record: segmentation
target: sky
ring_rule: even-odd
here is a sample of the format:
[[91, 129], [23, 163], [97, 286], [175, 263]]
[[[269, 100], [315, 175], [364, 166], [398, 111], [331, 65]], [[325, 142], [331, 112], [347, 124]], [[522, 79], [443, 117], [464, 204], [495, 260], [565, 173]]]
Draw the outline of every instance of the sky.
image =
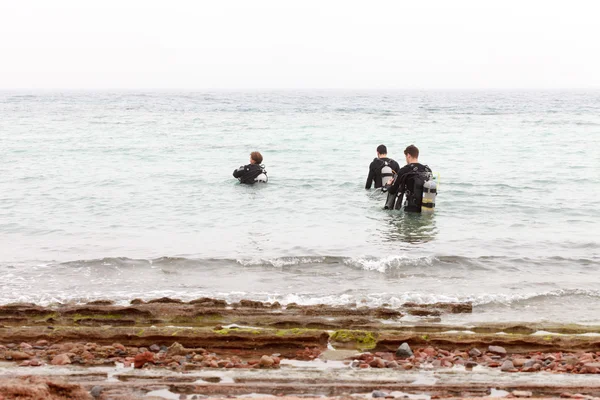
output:
[[0, 0], [0, 89], [366, 89], [431, 89], [600, 88], [600, 1], [480, 0], [371, 1], [333, 0], [173, 0], [165, 1], [143, 0]]

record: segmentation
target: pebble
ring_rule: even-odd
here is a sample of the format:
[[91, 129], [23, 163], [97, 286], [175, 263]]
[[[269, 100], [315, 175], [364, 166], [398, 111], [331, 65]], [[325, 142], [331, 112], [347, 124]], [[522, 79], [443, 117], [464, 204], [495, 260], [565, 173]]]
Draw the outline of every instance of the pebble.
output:
[[388, 394], [382, 391], [375, 390], [374, 392], [373, 390], [372, 397], [375, 398], [385, 398], [387, 395]]
[[71, 364], [71, 361], [68, 355], [66, 354], [59, 354], [52, 359], [51, 364], [54, 365], [62, 365]]
[[515, 370], [515, 368], [513, 362], [509, 360], [505, 360], [500, 367], [501, 371], [507, 372]]
[[265, 367], [269, 367], [273, 365], [274, 364], [274, 360], [270, 357], [265, 355], [263, 355], [260, 360], [259, 363], [260, 366]]
[[99, 397], [103, 389], [103, 387], [99, 386], [95, 386], [91, 389], [90, 394], [95, 398]]
[[499, 346], [489, 346], [488, 349], [489, 352], [496, 354], [502, 355], [506, 355], [507, 353], [505, 349], [503, 347]]
[[159, 346], [155, 344], [154, 344], [150, 346], [149, 350], [155, 353], [159, 352], [161, 350], [160, 346]]
[[408, 358], [413, 356], [413, 353], [409, 345], [405, 341], [396, 351], [396, 356], [402, 358]]
[[469, 350], [469, 355], [472, 357], [478, 357], [482, 355], [481, 351], [476, 348], [471, 348], [473, 349]]
[[154, 353], [149, 352], [145, 352], [143, 353], [137, 354], [134, 359], [134, 367], [138, 369], [143, 367], [146, 363], [153, 363], [154, 361]]

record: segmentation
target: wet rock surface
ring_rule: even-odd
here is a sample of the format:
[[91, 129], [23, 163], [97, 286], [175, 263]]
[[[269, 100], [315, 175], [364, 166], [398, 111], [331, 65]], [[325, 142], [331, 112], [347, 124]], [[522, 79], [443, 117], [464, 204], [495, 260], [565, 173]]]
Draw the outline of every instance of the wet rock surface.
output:
[[[142, 398], [155, 390], [176, 390], [177, 395], [236, 394], [260, 393], [275, 382], [270, 394], [324, 394], [331, 396], [362, 392], [368, 397], [402, 397], [393, 391], [406, 385], [397, 382], [389, 390], [370, 381], [372, 373], [394, 372], [400, 377], [425, 371], [440, 373], [457, 369], [470, 372], [494, 371], [502, 376], [517, 374], [532, 376], [540, 372], [573, 376], [600, 375], [600, 339], [593, 335], [531, 335], [537, 331], [548, 331], [552, 328], [505, 324], [469, 327], [469, 333], [462, 328], [422, 322], [402, 323], [402, 318], [412, 309], [429, 310], [440, 314], [472, 311], [471, 305], [405, 305], [399, 309], [385, 308], [280, 305], [245, 300], [229, 305], [221, 300], [205, 298], [186, 303], [177, 299], [161, 298], [153, 301], [135, 300], [127, 308], [108, 301], [98, 301], [79, 306], [42, 307], [31, 304], [0, 306], [0, 318], [22, 318], [26, 323], [0, 326], [0, 361], [12, 366], [0, 371], [1, 384], [25, 383], [10, 375], [12, 368], [22, 371], [39, 371], [40, 367], [68, 371], [72, 368], [118, 366], [128, 371], [147, 371], [156, 374], [179, 374], [156, 379], [161, 384], [147, 386], [154, 375], [145, 378], [148, 382], [142, 384], [136, 376], [109, 381], [85, 383], [79, 393], [76, 385], [63, 390], [71, 396], [54, 398]], [[327, 374], [305, 380], [302, 374], [291, 384], [283, 374], [299, 362], [312, 362], [324, 368], [334, 365], [341, 371], [356, 374], [347, 382], [318, 386]], [[244, 375], [231, 382], [218, 375], [184, 380], [187, 373], [240, 373], [257, 369], [269, 379], [260, 382], [254, 392], [244, 386]], [[511, 397], [538, 397], [541, 392], [527, 389], [519, 390], [506, 386]], [[456, 397], [456, 393], [431, 384], [427, 390], [439, 397]], [[594, 333], [593, 327], [556, 327], [556, 331]], [[469, 392], [467, 384], [461, 394], [483, 396], [490, 392]], [[213, 385], [209, 388], [190, 383], [204, 380]], [[66, 379], [81, 381], [81, 377], [66, 372]], [[600, 394], [600, 382], [597, 393], [587, 387], [584, 395]], [[0, 400], [13, 399], [0, 391]], [[580, 393], [565, 387], [562, 393]], [[511, 335], [496, 335], [508, 331]], [[31, 387], [39, 384], [31, 380]]]

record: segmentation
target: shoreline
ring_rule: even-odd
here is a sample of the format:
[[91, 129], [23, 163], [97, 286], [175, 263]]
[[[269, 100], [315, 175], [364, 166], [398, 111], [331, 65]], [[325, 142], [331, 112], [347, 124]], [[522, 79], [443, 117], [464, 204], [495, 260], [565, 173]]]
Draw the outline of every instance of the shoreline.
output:
[[32, 304], [13, 304], [0, 306], [0, 399], [9, 400], [11, 387], [64, 387], [55, 398], [146, 399], [156, 391], [165, 398], [192, 398], [196, 396], [244, 396], [253, 394], [295, 396], [343, 396], [366, 394], [401, 392], [430, 398], [487, 397], [495, 390], [530, 392], [528, 397], [572, 395], [600, 396], [600, 326], [568, 324], [543, 324], [503, 323], [457, 326], [442, 323], [448, 314], [473, 312], [471, 303], [406, 304], [398, 308], [381, 307], [301, 306], [243, 300], [232, 305], [218, 299], [202, 298], [187, 302], [176, 299], [161, 298], [146, 302], [135, 298], [129, 306], [118, 306], [107, 300], [78, 305], [58, 305], [43, 307]]

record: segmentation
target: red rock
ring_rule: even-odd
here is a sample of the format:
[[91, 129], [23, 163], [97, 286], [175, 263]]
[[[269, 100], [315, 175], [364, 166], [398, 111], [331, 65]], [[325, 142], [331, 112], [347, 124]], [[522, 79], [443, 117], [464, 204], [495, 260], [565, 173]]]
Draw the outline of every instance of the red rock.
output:
[[52, 365], [62, 365], [71, 364], [71, 361], [68, 355], [63, 353], [64, 354], [60, 354], [54, 357], [51, 362]]
[[410, 370], [414, 368], [414, 366], [412, 364], [408, 363], [409, 364], [405, 364], [401, 367], [405, 370]]
[[126, 350], [125, 346], [119, 343], [113, 343], [112, 347], [113, 347], [117, 350], [123, 351], [127, 351]]
[[219, 366], [217, 362], [213, 360], [209, 362], [209, 367], [212, 368], [219, 368]]
[[451, 356], [451, 353], [449, 351], [441, 349], [440, 348], [438, 352], [444, 355], [445, 356]]
[[225, 367], [226, 368], [234, 368], [235, 365], [232, 363], [230, 362], [226, 364]]
[[43, 364], [40, 360], [36, 359], [32, 359], [34, 360], [30, 360], [30, 364], [29, 365], [34, 367], [38, 366], [42, 366]]
[[48, 346], [48, 344], [49, 344], [47, 340], [39, 340], [34, 344], [37, 346], [43, 347], [44, 346]]
[[19, 345], [19, 347], [22, 349], [27, 350], [32, 349], [33, 345], [32, 347], [30, 344], [24, 342]]
[[364, 368], [362, 369], [366, 368], [369, 368], [369, 365], [365, 363], [361, 363], [359, 366], [359, 368]]
[[154, 363], [154, 353], [147, 351], [146, 352], [136, 355], [134, 359], [134, 367], [139, 369], [143, 367], [146, 363]]
[[250, 360], [246, 363], [249, 365], [254, 365], [259, 363], [259, 360]]
[[382, 359], [378, 357], [369, 363], [369, 364], [371, 367], [376, 368], [385, 368], [385, 361]]
[[10, 357], [15, 361], [27, 360], [31, 358], [31, 355], [27, 353], [18, 351], [10, 351], [5, 353], [5, 358], [7, 359]]
[[453, 367], [453, 363], [450, 361], [446, 360], [445, 359], [442, 363], [443, 366], [448, 368]]
[[75, 346], [73, 343], [68, 342], [60, 345], [59, 344], [59, 349], [61, 353], [66, 353], [71, 351]]
[[19, 364], [19, 366], [23, 367], [30, 366], [30, 361], [26, 360]]
[[423, 351], [427, 356], [432, 357], [436, 355], [437, 353], [437, 351], [432, 347], [428, 347], [423, 350]]
[[275, 365], [279, 365], [281, 360], [280, 361], [280, 357], [274, 356], [272, 356], [272, 360], [273, 359]]
[[586, 363], [583, 368], [586, 373], [596, 374], [600, 372], [600, 363]]

